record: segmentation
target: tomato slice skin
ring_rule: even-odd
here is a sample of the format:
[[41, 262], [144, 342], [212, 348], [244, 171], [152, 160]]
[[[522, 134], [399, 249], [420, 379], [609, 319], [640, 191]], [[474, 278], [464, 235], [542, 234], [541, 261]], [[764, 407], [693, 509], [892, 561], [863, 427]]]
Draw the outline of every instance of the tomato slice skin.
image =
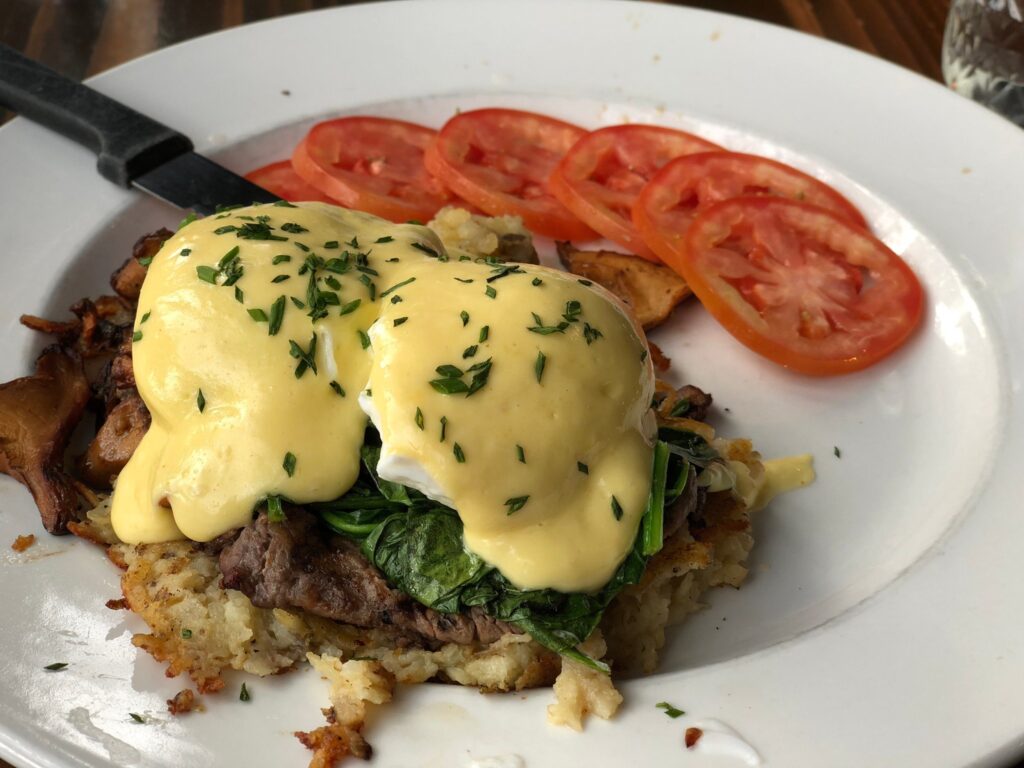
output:
[[591, 240], [596, 234], [581, 222], [547, 190], [547, 180], [564, 154], [585, 132], [582, 128], [539, 114], [510, 109], [488, 108], [460, 113], [449, 120], [439, 131], [436, 139], [426, 151], [424, 162], [428, 171], [442, 181], [450, 190], [490, 215], [515, 215], [521, 217], [526, 227], [536, 233], [563, 240]]
[[686, 280], [707, 310], [737, 339], [761, 355], [785, 367], [810, 375], [832, 375], [857, 371], [878, 362], [905, 342], [921, 320], [925, 301], [922, 287], [909, 265], [864, 229], [817, 205], [769, 197], [738, 197], [713, 205], [699, 214], [687, 231], [684, 246], [673, 251], [669, 262]]
[[439, 181], [430, 176], [423, 166], [423, 152], [436, 136], [432, 129], [412, 123], [384, 118], [358, 116], [334, 119], [315, 124], [296, 148], [291, 159], [294, 170], [302, 179], [342, 205], [398, 222], [412, 220], [427, 221], [443, 206], [454, 201], [452, 196]]
[[664, 260], [685, 241], [686, 232], [695, 217], [706, 208], [726, 199], [742, 196], [773, 196], [797, 200], [821, 206], [865, 229], [867, 224], [859, 210], [836, 190], [811, 176], [781, 162], [754, 155], [722, 151], [685, 155], [665, 165], [641, 191], [633, 207], [633, 222], [650, 248]]
[[260, 186], [284, 200], [291, 202], [312, 201], [332, 203], [337, 203], [308, 183], [295, 173], [290, 160], [285, 160], [266, 165], [251, 171], [244, 175], [246, 179]]
[[719, 146], [692, 134], [665, 127], [637, 124], [606, 127], [590, 132], [577, 141], [562, 159], [548, 181], [548, 187], [558, 200], [582, 221], [597, 232], [639, 256], [655, 262], [661, 261], [644, 241], [631, 218], [633, 205], [642, 188], [668, 162], [683, 155], [720, 150]]

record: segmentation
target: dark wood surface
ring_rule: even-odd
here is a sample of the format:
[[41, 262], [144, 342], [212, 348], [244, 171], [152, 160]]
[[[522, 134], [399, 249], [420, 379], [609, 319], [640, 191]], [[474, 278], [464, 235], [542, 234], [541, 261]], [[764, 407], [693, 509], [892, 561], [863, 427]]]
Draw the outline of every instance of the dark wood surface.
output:
[[[333, 0], [0, 0], [0, 40], [72, 78], [82, 79], [159, 48], [218, 30], [254, 21], [307, 10], [350, 4]], [[881, 57], [936, 80], [941, 80], [940, 53], [945, 17], [951, 0], [664, 0], [673, 4], [709, 9], [754, 18], [823, 37]], [[0, 112], [0, 123], [9, 116]], [[1, 760], [0, 768], [11, 768]]]

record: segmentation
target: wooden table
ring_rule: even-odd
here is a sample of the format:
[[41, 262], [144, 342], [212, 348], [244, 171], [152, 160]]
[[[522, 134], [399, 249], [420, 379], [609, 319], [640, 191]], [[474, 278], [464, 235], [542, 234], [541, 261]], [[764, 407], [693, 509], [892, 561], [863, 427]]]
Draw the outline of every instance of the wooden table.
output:
[[[350, 4], [341, 0], [127, 0], [0, 0], [0, 40], [72, 78], [82, 79], [159, 48], [222, 29], [254, 21], [306, 10]], [[940, 49], [949, 0], [722, 0], [662, 0], [672, 4], [704, 8], [754, 18], [821, 36], [881, 57], [941, 82]], [[12, 768], [1, 760], [0, 768]], [[10, 115], [0, 114], [0, 122]]]

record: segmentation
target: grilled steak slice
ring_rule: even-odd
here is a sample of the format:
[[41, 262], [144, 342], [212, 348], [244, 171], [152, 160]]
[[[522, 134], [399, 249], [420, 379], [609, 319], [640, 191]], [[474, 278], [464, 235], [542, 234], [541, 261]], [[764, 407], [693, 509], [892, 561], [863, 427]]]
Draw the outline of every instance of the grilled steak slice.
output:
[[263, 512], [221, 551], [220, 560], [224, 586], [242, 591], [257, 607], [292, 609], [298, 608], [317, 615], [365, 628], [390, 627], [408, 634], [412, 641], [429, 644], [452, 642], [462, 644], [491, 642], [516, 629], [475, 609], [465, 614], [443, 614], [425, 607], [390, 586], [380, 572], [363, 556], [356, 542], [325, 530], [314, 515], [300, 508], [289, 507], [285, 522], [271, 523]]
[[90, 389], [78, 353], [54, 345], [44, 350], [36, 362], [36, 374], [0, 384], [0, 472], [6, 473], [28, 487], [34, 498], [47, 531], [54, 534], [67, 533], [67, 523], [75, 519], [78, 508], [78, 497], [71, 479], [62, 469], [64, 452], [71, 434], [81, 418], [90, 396]]

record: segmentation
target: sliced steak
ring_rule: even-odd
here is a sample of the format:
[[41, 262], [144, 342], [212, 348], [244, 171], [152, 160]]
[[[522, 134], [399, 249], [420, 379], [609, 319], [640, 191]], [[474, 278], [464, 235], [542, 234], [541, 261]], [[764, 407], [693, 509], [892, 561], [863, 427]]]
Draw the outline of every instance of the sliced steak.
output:
[[242, 591], [257, 607], [292, 609], [298, 608], [317, 615], [365, 628], [391, 627], [409, 634], [412, 640], [430, 643], [489, 643], [516, 629], [493, 619], [475, 608], [466, 614], [443, 614], [425, 607], [390, 586], [383, 576], [363, 555], [355, 542], [325, 530], [314, 515], [300, 508], [289, 507], [285, 522], [271, 523], [263, 512], [221, 551], [220, 560], [224, 586]]

